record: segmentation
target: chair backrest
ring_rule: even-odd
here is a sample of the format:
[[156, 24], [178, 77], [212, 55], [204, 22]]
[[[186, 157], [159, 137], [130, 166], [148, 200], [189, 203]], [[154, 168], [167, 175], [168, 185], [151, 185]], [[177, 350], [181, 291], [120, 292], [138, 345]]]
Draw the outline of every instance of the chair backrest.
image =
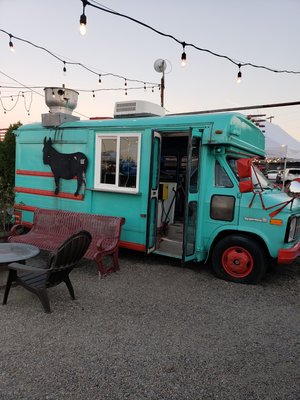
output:
[[49, 262], [49, 269], [66, 269], [75, 267], [78, 262], [82, 259], [88, 248], [92, 239], [91, 233], [83, 230], [74, 234], [67, 239], [51, 256]]
[[83, 257], [89, 246], [92, 238], [89, 232], [85, 231], [80, 231], [67, 239], [56, 251], [51, 253], [49, 260], [48, 265], [49, 272], [45, 278], [47, 282], [46, 285], [51, 286], [55, 285], [62, 281], [66, 275], [68, 275], [71, 271], [78, 263]]
[[55, 286], [64, 280], [72, 270], [84, 256], [91, 242], [92, 238], [91, 234], [86, 231], [81, 231], [71, 236], [58, 248], [56, 252], [52, 253], [48, 264], [49, 272], [46, 277], [46, 286], [48, 287]]

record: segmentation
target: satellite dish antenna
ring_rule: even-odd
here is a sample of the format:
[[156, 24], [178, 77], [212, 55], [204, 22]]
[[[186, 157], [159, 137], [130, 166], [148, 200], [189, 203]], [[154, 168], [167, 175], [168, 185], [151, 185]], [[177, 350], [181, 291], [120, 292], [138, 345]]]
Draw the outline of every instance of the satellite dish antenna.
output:
[[154, 63], [154, 67], [155, 71], [160, 73], [164, 73], [167, 67], [167, 64], [166, 60], [162, 59], [157, 59]]

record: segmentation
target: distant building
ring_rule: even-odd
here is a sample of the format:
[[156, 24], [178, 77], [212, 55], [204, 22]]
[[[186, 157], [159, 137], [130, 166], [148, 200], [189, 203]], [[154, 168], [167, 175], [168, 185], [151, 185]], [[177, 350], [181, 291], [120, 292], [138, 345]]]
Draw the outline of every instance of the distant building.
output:
[[7, 129], [1, 129], [0, 127], [0, 141], [3, 141], [5, 137], [5, 135], [7, 131]]

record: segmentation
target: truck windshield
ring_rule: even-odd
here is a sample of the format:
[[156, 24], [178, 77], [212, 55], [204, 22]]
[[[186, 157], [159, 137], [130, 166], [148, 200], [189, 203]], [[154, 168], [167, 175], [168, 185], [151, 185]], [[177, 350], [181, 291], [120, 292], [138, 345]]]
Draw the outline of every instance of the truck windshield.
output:
[[[254, 166], [253, 166], [255, 170], [256, 174], [252, 170], [252, 180], [254, 187], [258, 187], [260, 185], [263, 189], [272, 187], [272, 185], [266, 177], [260, 170], [258, 167]], [[259, 178], [259, 183], [258, 181]]]
[[[273, 186], [264, 175], [257, 166], [253, 165], [255, 172], [252, 169], [252, 181], [255, 189], [261, 186], [264, 189], [269, 189], [273, 187]], [[230, 167], [233, 171], [239, 181], [239, 177], [237, 171], [237, 159], [235, 158], [228, 158], [227, 161]], [[259, 183], [258, 181], [259, 178]]]

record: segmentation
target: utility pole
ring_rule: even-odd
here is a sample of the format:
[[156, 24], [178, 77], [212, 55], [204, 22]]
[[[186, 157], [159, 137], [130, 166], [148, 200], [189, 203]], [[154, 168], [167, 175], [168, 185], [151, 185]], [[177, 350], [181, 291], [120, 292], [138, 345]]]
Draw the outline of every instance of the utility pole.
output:
[[154, 63], [154, 68], [156, 72], [162, 73], [160, 88], [161, 92], [160, 94], [161, 100], [161, 106], [164, 107], [164, 99], [165, 81], [165, 71], [167, 67], [167, 63], [166, 60], [162, 59], [157, 59]]
[[160, 90], [161, 88], [161, 107], [164, 107], [164, 97], [165, 81], [165, 60], [162, 60], [162, 70], [161, 85]]

